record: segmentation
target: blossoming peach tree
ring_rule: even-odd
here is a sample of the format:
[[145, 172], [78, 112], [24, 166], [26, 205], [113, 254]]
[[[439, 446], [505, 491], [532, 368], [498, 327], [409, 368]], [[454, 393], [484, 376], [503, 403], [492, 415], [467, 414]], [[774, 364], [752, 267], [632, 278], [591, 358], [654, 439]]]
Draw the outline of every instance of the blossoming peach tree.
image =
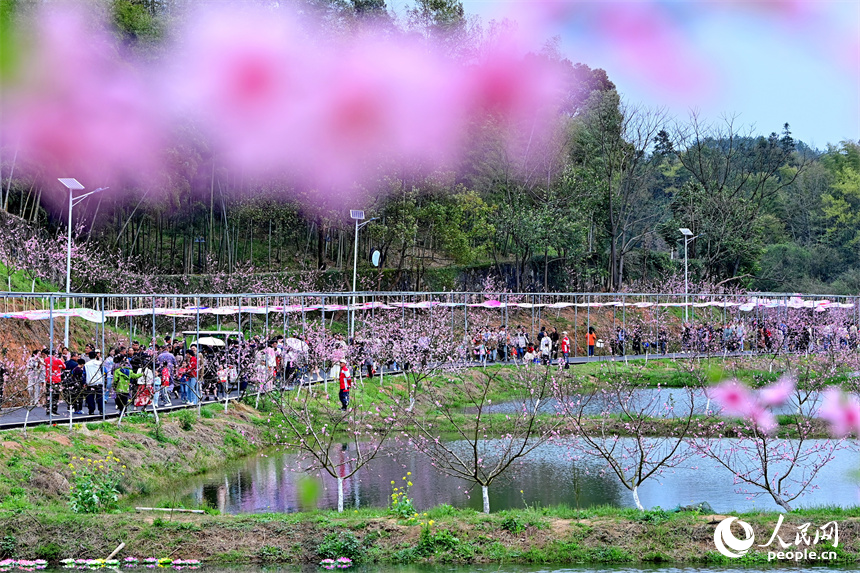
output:
[[660, 386], [649, 388], [641, 379], [641, 370], [622, 376], [607, 376], [605, 381], [571, 377], [559, 384], [558, 407], [565, 416], [576, 438], [572, 445], [571, 456], [575, 459], [586, 457], [596, 459], [604, 464], [603, 470], [615, 475], [624, 487], [631, 492], [637, 509], [644, 510], [638, 492], [639, 486], [649, 479], [657, 478], [668, 469], [683, 467], [693, 453], [686, 446], [686, 440], [696, 425], [704, 422], [697, 418], [696, 386], [692, 385], [679, 389], [671, 389]]
[[[735, 379], [724, 382], [710, 391], [711, 398], [722, 407], [721, 413], [725, 418], [693, 438], [692, 444], [697, 453], [714, 461], [732, 474], [738, 492], [753, 497], [768, 496], [781, 508], [791, 512], [793, 502], [805, 494], [819, 487], [815, 481], [822, 469], [835, 458], [836, 453], [851, 445], [841, 437], [850, 430], [841, 414], [846, 411], [833, 392], [825, 392], [820, 380], [807, 370], [802, 377], [784, 376], [775, 384], [754, 391]], [[820, 415], [833, 422], [837, 437], [818, 439], [820, 428], [816, 418]], [[782, 407], [782, 412], [780, 425], [773, 409]]]
[[384, 453], [385, 446], [394, 431], [397, 413], [382, 401], [374, 402], [370, 401], [360, 387], [353, 387], [349, 407], [345, 410], [340, 409], [318, 384], [300, 392], [290, 391], [271, 393], [280, 415], [270, 420], [276, 443], [289, 449], [297, 450], [302, 464], [301, 471], [307, 473], [317, 471], [324, 472], [336, 480], [338, 491], [337, 510], [342, 513], [344, 506], [344, 481], [350, 479], [360, 470], [378, 456]]
[[[490, 513], [489, 488], [492, 483], [541, 445], [556, 438], [561, 420], [551, 405], [555, 380], [553, 373], [547, 368], [540, 371], [517, 369], [512, 372], [485, 370], [461, 373], [444, 381], [426, 385], [418, 407], [405, 409], [405, 430], [412, 445], [429, 459], [432, 466], [441, 472], [481, 487], [484, 513]], [[493, 404], [489, 397], [491, 388], [499, 384], [503, 375], [510, 377], [506, 382], [511, 397], [503, 404]], [[457, 439], [446, 438], [443, 433], [453, 432]], [[451, 399], [451, 387], [456, 395], [456, 400]]]

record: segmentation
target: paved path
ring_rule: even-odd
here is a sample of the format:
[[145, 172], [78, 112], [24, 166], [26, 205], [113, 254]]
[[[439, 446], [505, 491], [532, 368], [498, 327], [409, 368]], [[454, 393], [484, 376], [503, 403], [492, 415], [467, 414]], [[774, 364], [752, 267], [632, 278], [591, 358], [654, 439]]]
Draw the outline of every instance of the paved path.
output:
[[[20, 407], [0, 409], [0, 430], [5, 430], [25, 427], [25, 419], [27, 426], [53, 423], [59, 425], [70, 423], [66, 402], [61, 402], [58, 408], [59, 415], [47, 416], [43, 407], [29, 409]], [[619, 356], [605, 355], [589, 357], [585, 356], [569, 357], [568, 362], [571, 366], [596, 362], [613, 362], [646, 359], [646, 354]], [[104, 417], [98, 413], [91, 415], [72, 415], [72, 423], [96, 422], [105, 419], [117, 419], [120, 415], [112, 398], [106, 402]], [[671, 353], [664, 355], [647, 355], [651, 359], [681, 359], [731, 356], [752, 355], [751, 352], [719, 354]], [[174, 399], [172, 406], [158, 407], [158, 412], [171, 412], [183, 409], [194, 408], [198, 406], [184, 404]], [[323, 379], [316, 375], [309, 375], [302, 380], [302, 385], [322, 383]], [[385, 376], [401, 374], [403, 370], [385, 368]], [[460, 363], [459, 367], [479, 367], [483, 365], [479, 362]], [[228, 396], [227, 401], [234, 401], [242, 396], [235, 390]], [[203, 400], [202, 405], [217, 403], [224, 404], [224, 397], [219, 400]], [[485, 363], [490, 367], [503, 364], [514, 365], [514, 361], [507, 362]], [[256, 390], [250, 390], [246, 393], [251, 396], [255, 395]], [[150, 413], [154, 410], [149, 406], [144, 410]], [[329, 379], [329, 383], [336, 384], [336, 380]], [[553, 361], [553, 365], [557, 365], [558, 361]], [[522, 365], [520, 360], [515, 364]]]

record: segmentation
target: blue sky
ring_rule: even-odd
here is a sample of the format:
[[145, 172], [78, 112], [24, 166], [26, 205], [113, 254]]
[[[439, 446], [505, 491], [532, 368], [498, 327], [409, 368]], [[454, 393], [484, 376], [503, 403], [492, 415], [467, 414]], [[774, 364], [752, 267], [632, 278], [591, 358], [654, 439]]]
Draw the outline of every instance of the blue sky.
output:
[[484, 23], [507, 16], [516, 18], [533, 49], [551, 36], [560, 36], [563, 53], [573, 61], [605, 69], [626, 101], [651, 107], [666, 106], [671, 115], [683, 122], [694, 109], [706, 120], [719, 121], [722, 115], [735, 116], [736, 125], [753, 126], [759, 135], [781, 130], [787, 121], [795, 137], [822, 150], [829, 143], [860, 139], [860, 0], [677, 1], [635, 0], [616, 2], [463, 0], [468, 14], [477, 14]]

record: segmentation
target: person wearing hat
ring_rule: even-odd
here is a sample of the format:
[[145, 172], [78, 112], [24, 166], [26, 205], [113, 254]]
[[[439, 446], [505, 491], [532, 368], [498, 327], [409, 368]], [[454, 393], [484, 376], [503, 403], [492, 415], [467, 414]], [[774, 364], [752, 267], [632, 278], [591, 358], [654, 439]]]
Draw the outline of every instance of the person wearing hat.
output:
[[340, 386], [339, 399], [342, 405], [341, 410], [346, 411], [349, 401], [349, 393], [353, 379], [351, 378], [347, 360], [343, 357], [340, 361], [340, 369], [339, 376]]
[[568, 357], [570, 353], [570, 340], [567, 331], [563, 331], [563, 335], [560, 344], [560, 348], [562, 356], [564, 360], [564, 368], [567, 369], [568, 367]]

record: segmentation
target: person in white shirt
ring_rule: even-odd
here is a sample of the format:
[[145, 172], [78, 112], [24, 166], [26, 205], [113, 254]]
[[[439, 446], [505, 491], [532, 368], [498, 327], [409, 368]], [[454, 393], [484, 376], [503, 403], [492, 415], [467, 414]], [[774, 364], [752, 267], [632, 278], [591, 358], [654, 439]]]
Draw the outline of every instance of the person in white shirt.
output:
[[103, 364], [96, 351], [91, 351], [88, 355], [89, 360], [84, 364], [86, 387], [86, 403], [89, 415], [93, 415], [97, 408], [99, 414], [103, 414], [104, 408], [104, 391], [105, 377], [103, 368]]
[[545, 336], [541, 338], [540, 349], [542, 360], [545, 365], [549, 363], [552, 349], [552, 341], [549, 336]]

